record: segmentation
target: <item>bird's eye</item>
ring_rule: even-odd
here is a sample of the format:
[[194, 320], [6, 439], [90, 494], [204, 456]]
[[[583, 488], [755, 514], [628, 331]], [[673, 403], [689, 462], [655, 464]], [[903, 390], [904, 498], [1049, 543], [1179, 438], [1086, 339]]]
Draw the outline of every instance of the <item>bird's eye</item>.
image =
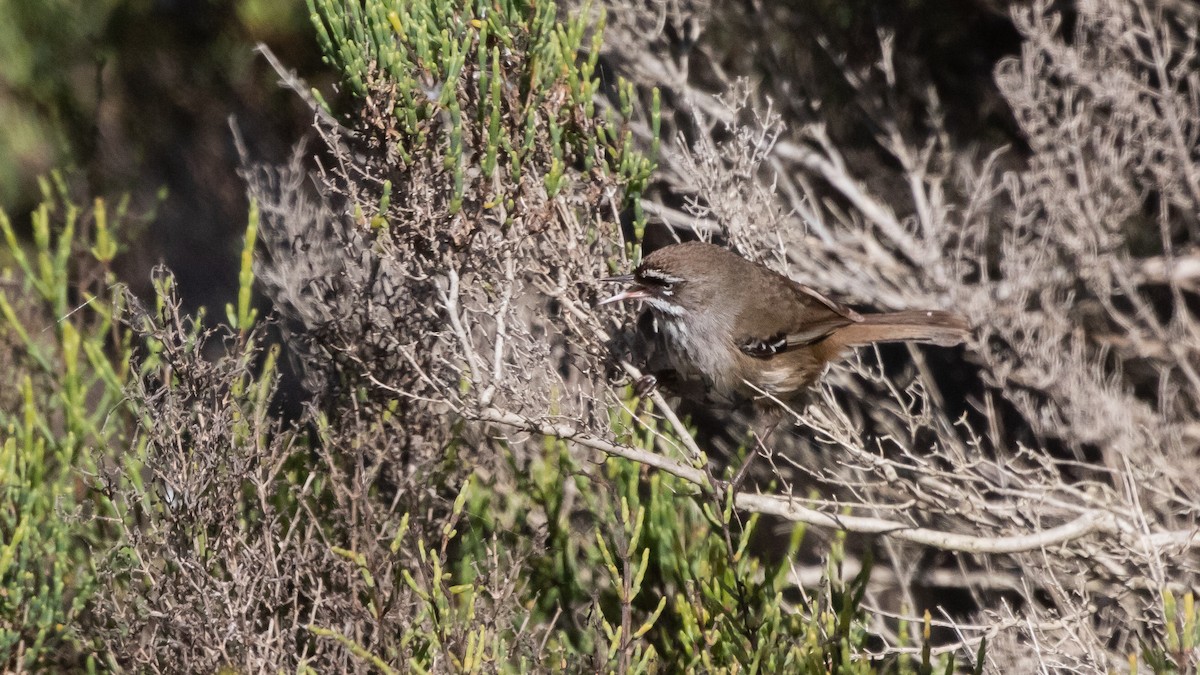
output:
[[664, 283], [660, 285], [660, 292], [666, 294], [672, 294], [675, 284], [673, 283]]

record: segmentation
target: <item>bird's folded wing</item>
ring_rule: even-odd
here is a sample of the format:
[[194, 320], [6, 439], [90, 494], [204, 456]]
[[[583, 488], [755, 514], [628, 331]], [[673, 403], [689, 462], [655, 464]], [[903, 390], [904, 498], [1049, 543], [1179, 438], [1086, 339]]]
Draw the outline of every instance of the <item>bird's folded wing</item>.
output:
[[863, 316], [851, 308], [843, 304], [829, 298], [818, 291], [806, 285], [797, 282], [793, 282], [796, 290], [816, 300], [840, 316], [852, 322], [858, 322], [863, 320]]
[[766, 358], [787, 350], [815, 343], [827, 337], [837, 330], [854, 322], [840, 315], [836, 315], [806, 323], [800, 329], [789, 332], [782, 332], [769, 336], [744, 336], [738, 343], [739, 349], [748, 355], [759, 358]]
[[862, 315], [850, 308], [827, 297], [818, 291], [782, 276], [779, 283], [768, 287], [747, 305], [751, 310], [744, 309], [736, 322], [739, 327], [754, 327], [735, 337], [735, 343], [743, 353], [758, 358], [768, 358], [781, 352], [815, 343], [827, 337], [840, 328], [864, 321]]

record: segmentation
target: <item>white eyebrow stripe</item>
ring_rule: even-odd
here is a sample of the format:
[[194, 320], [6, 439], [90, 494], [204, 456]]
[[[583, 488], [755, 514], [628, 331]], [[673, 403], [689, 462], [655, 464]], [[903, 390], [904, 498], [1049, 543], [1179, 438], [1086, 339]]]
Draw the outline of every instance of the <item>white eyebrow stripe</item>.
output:
[[640, 271], [640, 276], [662, 282], [666, 284], [676, 284], [682, 282], [683, 279], [673, 276], [654, 268], [645, 268]]

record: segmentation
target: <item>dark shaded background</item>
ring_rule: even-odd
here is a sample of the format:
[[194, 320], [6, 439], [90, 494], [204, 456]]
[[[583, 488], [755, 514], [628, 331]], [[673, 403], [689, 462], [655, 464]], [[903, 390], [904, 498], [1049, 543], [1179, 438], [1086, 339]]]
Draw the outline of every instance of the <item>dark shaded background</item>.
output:
[[230, 116], [237, 122], [255, 161], [281, 161], [309, 126], [311, 116], [293, 95], [276, 86], [277, 78], [252, 48], [262, 41], [315, 84], [327, 84], [303, 2], [274, 2], [254, 0], [173, 0], [78, 3], [5, 1], [0, 3], [1, 43], [0, 73], [0, 205], [20, 223], [40, 198], [35, 178], [53, 168], [62, 168], [81, 204], [95, 196], [131, 198], [125, 241], [129, 246], [118, 265], [120, 274], [138, 291], [146, 290], [151, 267], [163, 261], [174, 271], [187, 306], [221, 306], [235, 291], [237, 242], [246, 225], [247, 206], [230, 129]]

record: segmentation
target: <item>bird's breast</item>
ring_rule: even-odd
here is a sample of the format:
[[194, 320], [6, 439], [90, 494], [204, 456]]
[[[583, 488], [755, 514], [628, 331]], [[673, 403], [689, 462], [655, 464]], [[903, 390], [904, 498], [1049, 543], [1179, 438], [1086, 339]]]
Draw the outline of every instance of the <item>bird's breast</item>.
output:
[[737, 384], [734, 380], [737, 368], [737, 353], [725, 344], [728, 340], [688, 321], [666, 318], [659, 321], [671, 368], [686, 379], [701, 380], [718, 396], [727, 397], [732, 395], [737, 388]]
[[707, 325], [696, 321], [659, 315], [658, 322], [670, 366], [682, 379], [703, 382], [709, 396], [718, 401], [732, 401], [761, 398], [764, 394], [786, 401], [808, 388], [820, 375], [824, 364], [816, 359], [811, 349], [803, 348], [790, 350], [765, 358], [756, 358], [745, 354], [735, 347], [730, 330], [718, 323]]

